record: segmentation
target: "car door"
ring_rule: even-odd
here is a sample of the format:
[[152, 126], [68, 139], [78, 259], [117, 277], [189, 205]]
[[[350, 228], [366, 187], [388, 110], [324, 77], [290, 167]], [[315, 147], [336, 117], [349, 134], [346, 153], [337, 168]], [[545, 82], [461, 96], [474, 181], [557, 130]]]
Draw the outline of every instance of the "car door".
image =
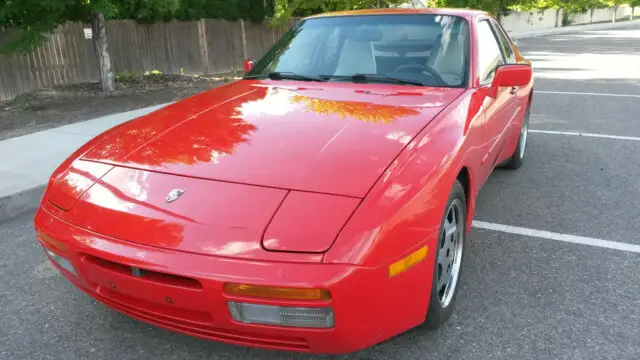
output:
[[[521, 121], [523, 118], [524, 111], [529, 101], [529, 93], [526, 88], [511, 87], [510, 90], [510, 96], [507, 104], [505, 110], [508, 116], [507, 122], [501, 149], [502, 153], [508, 149], [506, 147], [509, 142], [509, 138], [514, 133], [519, 133], [522, 125]], [[519, 62], [516, 56], [516, 52], [504, 29], [494, 18], [490, 20], [498, 39], [506, 62], [510, 64], [514, 64]]]
[[[513, 115], [512, 96], [513, 98], [512, 88], [498, 88], [495, 96], [487, 95], [483, 102], [485, 117], [485, 127], [489, 144], [487, 153], [483, 156], [481, 165], [485, 172], [487, 178], [495, 166], [506, 138], [508, 125]], [[481, 88], [487, 89], [491, 87], [497, 67], [507, 62], [498, 36], [492, 25], [490, 18], [482, 18], [476, 23], [477, 55], [477, 72]], [[485, 94], [491, 94], [487, 90]]]
[[[507, 115], [507, 121], [503, 133], [503, 137], [500, 148], [500, 152], [505, 151], [510, 137], [514, 132], [514, 131], [519, 132], [524, 107], [526, 107], [528, 100], [528, 93], [517, 87], [509, 88], [509, 95], [508, 102], [505, 107], [505, 111]], [[491, 24], [497, 37], [499, 43], [506, 63], [511, 64], [517, 63], [516, 55], [512, 44], [509, 40], [505, 30], [495, 19], [490, 19]], [[517, 130], [513, 128], [517, 126]]]

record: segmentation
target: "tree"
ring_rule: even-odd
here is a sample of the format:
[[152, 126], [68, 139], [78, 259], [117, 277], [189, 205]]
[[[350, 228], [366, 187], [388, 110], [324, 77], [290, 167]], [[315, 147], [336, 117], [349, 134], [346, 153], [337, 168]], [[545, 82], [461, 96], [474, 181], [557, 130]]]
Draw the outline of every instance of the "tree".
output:
[[629, 4], [631, 7], [631, 13], [630, 20], [633, 20], [635, 15], [635, 9], [636, 7], [640, 7], [640, 0], [630, 0]]
[[5, 24], [14, 29], [15, 33], [9, 40], [0, 46], [0, 52], [6, 53], [13, 52], [25, 52], [32, 51], [48, 39], [46, 35], [52, 32], [60, 25], [68, 21], [75, 21], [90, 22], [93, 35], [93, 42], [99, 66], [100, 82], [102, 91], [107, 95], [111, 94], [115, 89], [115, 78], [108, 49], [108, 43], [105, 28], [105, 19], [125, 14], [140, 20], [167, 18], [167, 14], [174, 14], [180, 4], [180, 0], [33, 0], [21, 0], [17, 1], [3, 0], [0, 4], [0, 23]]
[[576, 0], [538, 0], [537, 7], [541, 9], [548, 9], [550, 8], [555, 9], [556, 13], [555, 22], [555, 27], [561, 26], [561, 12], [565, 9], [569, 8], [571, 6], [571, 2]]
[[274, 0], [274, 16], [271, 23], [275, 25], [280, 25], [286, 22], [292, 17], [301, 17], [330, 11], [353, 10], [380, 7], [388, 7], [403, 4], [407, 0]]
[[265, 1], [266, 13], [268, 17], [273, 17], [273, 16], [275, 13], [275, 0], [267, 0]]
[[0, 2], [0, 24], [5, 25], [13, 30], [13, 36], [0, 46], [0, 52], [5, 53], [30, 51], [36, 47], [46, 39], [44, 35], [54, 29], [65, 21], [64, 17], [60, 15], [66, 12], [69, 16], [73, 14], [75, 0], [60, 0], [56, 1], [36, 0], [30, 0], [16, 1], [4, 0]]
[[[100, 0], [109, 2], [111, 5], [109, 13], [109, 18], [120, 19], [132, 19], [142, 23], [153, 23], [161, 21], [168, 21], [174, 18], [182, 5], [182, 0]], [[93, 2], [98, 0], [89, 0]]]
[[[136, 19], [150, 22], [169, 18], [174, 15], [180, 3], [179, 0], [82, 0], [83, 3], [81, 7], [65, 15], [72, 15], [66, 20], [75, 20], [90, 21], [92, 29], [94, 47], [98, 61], [101, 89], [105, 95], [109, 95], [115, 91], [115, 77], [108, 48], [108, 43], [105, 26], [105, 16], [115, 17], [120, 13], [126, 14], [129, 13]], [[61, 14], [64, 19], [65, 13]]]
[[623, 2], [623, 0], [606, 0], [605, 3], [607, 5], [612, 8], [613, 12], [612, 13], [611, 22], [614, 23], [617, 21], [617, 11], [619, 7]]
[[444, 7], [465, 8], [469, 8], [483, 10], [495, 15], [496, 19], [501, 22], [503, 16], [509, 13], [509, 11], [524, 11], [539, 8], [538, 3], [539, 0], [426, 0], [429, 7]]
[[[197, 20], [204, 18], [223, 19], [231, 21], [235, 21], [240, 19], [249, 20], [256, 22], [261, 22], [267, 17], [272, 15], [274, 11], [274, 0], [180, 0], [180, 4], [174, 17], [177, 19], [186, 21]], [[126, 15], [121, 18], [130, 18]]]
[[501, 14], [506, 8], [506, 0], [436, 0], [436, 6], [439, 7], [472, 8], [475, 9], [483, 10], [495, 15], [498, 18], [500, 18]]
[[239, 13], [241, 18], [245, 18], [254, 22], [260, 22], [265, 19], [266, 13], [266, 6], [265, 1], [249, 0], [238, 0], [238, 7]]
[[596, 9], [605, 6], [605, 4], [603, 4], [602, 0], [574, 0], [576, 5], [578, 8], [578, 10], [589, 10], [589, 23], [593, 23], [593, 18], [595, 10]]
[[115, 91], [115, 77], [108, 48], [105, 24], [105, 18], [103, 12], [94, 12], [91, 16], [91, 23], [93, 42], [97, 60], [98, 60], [98, 68], [99, 72], [101, 89], [105, 95], [109, 95]]

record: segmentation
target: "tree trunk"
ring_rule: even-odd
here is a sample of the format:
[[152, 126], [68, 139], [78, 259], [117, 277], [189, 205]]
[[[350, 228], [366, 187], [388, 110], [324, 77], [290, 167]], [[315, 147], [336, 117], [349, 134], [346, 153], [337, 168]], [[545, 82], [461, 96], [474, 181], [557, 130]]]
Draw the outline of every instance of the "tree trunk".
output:
[[92, 25], [93, 41], [98, 63], [101, 88], [105, 95], [111, 95], [115, 90], [115, 78], [108, 49], [108, 44], [106, 35], [104, 14], [100, 13], [95, 13], [92, 18]]
[[561, 8], [557, 8], [559, 9], [556, 9], [555, 26], [555, 27], [559, 27], [560, 22], [560, 18]]
[[617, 19], [617, 11], [619, 7], [619, 5], [615, 5], [613, 8], [612, 21], [612, 23], [615, 23]]
[[275, 0], [267, 0], [266, 3], [266, 8], [268, 17], [273, 17], [275, 13]]
[[634, 19], [635, 11], [635, 7], [633, 4], [631, 7], [631, 11], [630, 20], [633, 20]]
[[593, 6], [591, 9], [590, 7], [589, 22], [591, 25], [593, 22], [593, 20], [595, 9]]

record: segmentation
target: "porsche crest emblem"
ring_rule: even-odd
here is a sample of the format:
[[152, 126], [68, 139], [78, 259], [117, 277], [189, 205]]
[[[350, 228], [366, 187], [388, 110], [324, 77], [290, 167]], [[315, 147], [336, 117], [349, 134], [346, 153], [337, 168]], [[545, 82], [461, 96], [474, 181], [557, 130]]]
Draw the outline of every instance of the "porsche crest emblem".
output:
[[166, 197], [166, 201], [169, 203], [176, 201], [177, 199], [181, 197], [184, 192], [184, 190], [178, 189], [173, 189], [168, 193]]

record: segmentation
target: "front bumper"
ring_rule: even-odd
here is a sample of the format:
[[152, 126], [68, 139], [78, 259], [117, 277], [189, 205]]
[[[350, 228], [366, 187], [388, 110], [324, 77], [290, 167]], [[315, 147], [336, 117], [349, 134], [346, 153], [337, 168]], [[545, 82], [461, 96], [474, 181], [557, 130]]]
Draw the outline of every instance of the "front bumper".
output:
[[[425, 270], [418, 268], [408, 275], [389, 279], [387, 267], [373, 269], [350, 265], [252, 261], [195, 254], [150, 247], [108, 238], [65, 222], [40, 208], [35, 216], [35, 226], [38, 233], [47, 235], [47, 239], [37, 238], [44, 247], [70, 261], [76, 271], [75, 275], [54, 263], [66, 278], [86, 293], [106, 305], [139, 320], [170, 330], [202, 338], [236, 345], [302, 352], [334, 354], [354, 352], [371, 346], [420, 324], [426, 312], [428, 292], [423, 290], [410, 294], [406, 293]], [[241, 323], [233, 320], [229, 312], [228, 300], [268, 305], [315, 307], [332, 307], [335, 325], [332, 329], [301, 328]], [[228, 282], [272, 286], [317, 287], [329, 289], [332, 299], [313, 302], [238, 297], [224, 293], [223, 285]], [[148, 273], [141, 277], [134, 276], [130, 267], [144, 269]]]

